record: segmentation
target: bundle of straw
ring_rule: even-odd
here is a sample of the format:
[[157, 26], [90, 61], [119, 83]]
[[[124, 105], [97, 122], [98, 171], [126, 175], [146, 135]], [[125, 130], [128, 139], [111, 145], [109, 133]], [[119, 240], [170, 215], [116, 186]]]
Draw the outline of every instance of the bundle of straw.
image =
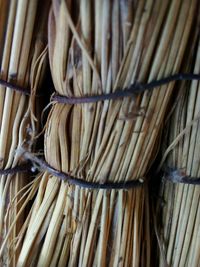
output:
[[[51, 71], [56, 91], [60, 94], [68, 96], [81, 96], [114, 92], [118, 88], [124, 88], [135, 81], [146, 82], [178, 72], [184, 55], [197, 5], [197, 0], [135, 1], [87, 1], [83, 0], [75, 1], [53, 0], [49, 20], [49, 52]], [[38, 177], [34, 186], [38, 186], [39, 178], [40, 182], [33, 208], [26, 223], [27, 228], [17, 266], [84, 266], [150, 266], [150, 246], [148, 192], [146, 186], [128, 190], [90, 190], [70, 185], [45, 172]], [[151, 92], [147, 92], [136, 96], [113, 101], [105, 101], [96, 103], [68, 105], [55, 103], [49, 115], [45, 137], [45, 156], [48, 163], [57, 169], [88, 181], [103, 183], [107, 181], [118, 182], [141, 178], [146, 181], [146, 175], [156, 152], [155, 144], [167, 105], [171, 96], [174, 84], [170, 83]]]
[[[200, 146], [200, 131], [199, 127], [200, 111], [200, 87], [199, 82], [194, 81], [186, 85], [181, 86], [180, 91], [181, 92], [180, 99], [170, 119], [168, 127], [168, 133], [166, 137], [168, 146], [165, 152], [163, 159], [165, 163], [173, 172], [169, 175], [170, 181], [166, 181], [162, 183], [161, 194], [164, 199], [164, 205], [162, 208], [162, 223], [163, 227], [160, 234], [162, 234], [164, 243], [163, 247], [166, 253], [165, 257], [169, 265], [173, 267], [190, 267], [200, 267], [200, 190], [199, 185], [181, 184], [182, 176], [188, 176], [192, 182], [193, 177], [200, 177], [200, 156], [199, 152]], [[192, 70], [195, 73], [200, 73], [200, 41], [197, 45], [195, 56], [196, 57], [194, 66]], [[163, 262], [160, 258], [160, 266], [163, 266]], [[173, 185], [173, 181], [178, 183]], [[194, 44], [196, 39], [193, 38]]]
[[[0, 0], [0, 8], [1, 12], [0, 21], [0, 78], [3, 80], [26, 89], [31, 88], [30, 92], [33, 96], [30, 102], [30, 97], [24, 94], [13, 90], [9, 87], [0, 85], [0, 169], [5, 169], [14, 167], [22, 163], [19, 159], [15, 152], [26, 140], [30, 149], [32, 149], [32, 144], [37, 132], [37, 124], [33, 115], [37, 110], [37, 102], [34, 96], [44, 73], [45, 53], [46, 40], [42, 37], [46, 31], [44, 26], [47, 21], [47, 11], [46, 14], [46, 20], [44, 14], [39, 16], [39, 7], [37, 1], [33, 0], [29, 1], [23, 0], [18, 1], [12, 0], [10, 1]], [[0, 176], [0, 230], [1, 260], [0, 265], [15, 266], [18, 257], [19, 247], [16, 246], [18, 236], [25, 219], [24, 214], [21, 210], [25, 203], [25, 197], [24, 190], [28, 188], [28, 184], [31, 180], [31, 175], [26, 173], [18, 173], [11, 175], [4, 175]], [[35, 20], [38, 16], [38, 21]]]

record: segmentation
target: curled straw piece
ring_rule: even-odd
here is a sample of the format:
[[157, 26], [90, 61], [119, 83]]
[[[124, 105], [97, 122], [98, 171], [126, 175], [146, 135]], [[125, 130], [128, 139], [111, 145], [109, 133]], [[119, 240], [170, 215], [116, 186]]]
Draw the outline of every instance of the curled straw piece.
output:
[[174, 183], [181, 183], [191, 185], [200, 185], [200, 178], [188, 176], [186, 175], [185, 174], [183, 171], [169, 168], [167, 168], [164, 174], [163, 178], [166, 180], [170, 181]]
[[61, 180], [65, 181], [72, 185], [76, 185], [84, 188], [91, 189], [129, 189], [141, 186], [145, 183], [144, 182], [143, 178], [137, 179], [139, 180], [134, 180], [123, 182], [112, 183], [112, 182], [99, 183], [95, 182], [91, 182], [78, 178], [57, 170], [51, 166], [44, 160], [35, 156], [31, 153], [22, 148], [18, 150], [18, 153], [24, 158], [32, 162], [34, 167], [35, 167], [41, 170], [46, 171], [51, 174], [57, 177]]
[[198, 74], [183, 73], [181, 74], [182, 73], [178, 74], [172, 75], [162, 79], [153, 81], [149, 83], [145, 84], [140, 83], [136, 82], [129, 86], [129, 87], [122, 89], [117, 89], [115, 92], [107, 94], [97, 95], [78, 97], [68, 97], [63, 95], [59, 95], [57, 94], [52, 97], [52, 101], [57, 101], [55, 102], [66, 104], [72, 104], [91, 103], [95, 103], [100, 101], [111, 100], [119, 99], [120, 98], [133, 96], [134, 94], [138, 94], [142, 93], [147, 90], [150, 91], [157, 87], [167, 84], [174, 81], [193, 80], [200, 80], [200, 75]]

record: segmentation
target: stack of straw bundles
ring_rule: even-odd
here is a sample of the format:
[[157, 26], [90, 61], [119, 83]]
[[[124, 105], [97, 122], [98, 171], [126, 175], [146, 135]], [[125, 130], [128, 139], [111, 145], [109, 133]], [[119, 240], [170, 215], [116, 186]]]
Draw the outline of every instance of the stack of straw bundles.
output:
[[[185, 84], [180, 88], [181, 94], [180, 99], [170, 119], [166, 143], [168, 147], [165, 152], [163, 158], [163, 162], [173, 171], [167, 176], [171, 181], [164, 181], [161, 188], [161, 194], [164, 198], [163, 215], [163, 223], [162, 233], [167, 262], [173, 267], [196, 267], [200, 266], [200, 190], [199, 185], [181, 184], [182, 176], [189, 176], [189, 181], [194, 182], [194, 177], [200, 178], [200, 127], [199, 123], [200, 113], [200, 87], [199, 82], [194, 81], [186, 85]], [[191, 70], [195, 73], [200, 73], [200, 41], [196, 48], [194, 68]], [[162, 258], [159, 266], [163, 266]]]
[[[179, 72], [197, 8], [197, 0], [133, 1], [88, 1], [84, 0], [76, 1], [53, 0], [49, 18], [49, 54], [51, 70], [56, 92], [66, 96], [82, 96], [114, 92], [118, 88], [125, 88], [135, 81], [146, 82]], [[40, 182], [35, 200], [27, 221], [27, 228], [18, 262], [18, 266], [75, 266], [150, 266], [150, 246], [148, 192], [144, 182], [142, 187], [126, 190], [91, 190], [68, 184], [56, 177], [45, 172], [39, 176]], [[48, 163], [56, 169], [87, 181], [103, 183], [106, 181], [121, 182], [142, 178], [145, 182], [147, 172], [156, 153], [156, 140], [174, 85], [170, 83], [153, 91], [118, 100], [74, 105], [54, 103], [47, 122], [45, 138], [45, 157]]]
[[[30, 150], [37, 131], [37, 123], [33, 115], [37, 109], [37, 105], [34, 95], [44, 74], [44, 66], [46, 54], [45, 50], [46, 42], [44, 35], [46, 32], [45, 25], [47, 22], [47, 15], [39, 15], [39, 6], [36, 0], [26, 1], [28, 0], [10, 1], [0, 0], [0, 8], [1, 12], [0, 21], [0, 78], [3, 80], [26, 89], [31, 88], [32, 99], [30, 102], [30, 97], [21, 92], [14, 91], [8, 86], [0, 85], [0, 169], [12, 168], [22, 163], [16, 153], [16, 149], [21, 146], [24, 141], [27, 141]], [[1, 257], [0, 266], [16, 266], [20, 247], [17, 239], [24, 223], [25, 219], [24, 208], [27, 203], [25, 200], [26, 195], [29, 191], [29, 184], [31, 175], [27, 173], [18, 173], [11, 175], [0, 175], [0, 253]]]

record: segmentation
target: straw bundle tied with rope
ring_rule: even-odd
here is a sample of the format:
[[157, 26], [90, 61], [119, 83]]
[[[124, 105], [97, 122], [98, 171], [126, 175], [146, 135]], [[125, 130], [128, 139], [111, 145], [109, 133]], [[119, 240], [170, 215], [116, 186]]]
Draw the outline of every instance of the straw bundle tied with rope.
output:
[[[46, 34], [45, 24], [47, 21], [47, 10], [45, 16], [39, 16], [39, 7], [37, 1], [15, 0], [10, 1], [0, 0], [0, 9], [1, 13], [0, 20], [0, 79], [17, 86], [31, 89], [30, 93], [32, 97], [30, 102], [30, 97], [25, 94], [15, 91], [8, 86], [0, 85], [0, 167], [1, 171], [5, 169], [12, 168], [19, 164], [23, 163], [15, 153], [16, 149], [21, 146], [24, 141], [30, 146], [26, 149], [32, 149], [33, 140], [37, 132], [38, 124], [33, 114], [38, 114], [38, 100], [34, 95], [44, 75], [45, 61], [47, 51], [45, 51], [46, 41], [44, 34]], [[30, 186], [31, 178], [30, 174], [22, 172], [14, 174], [14, 170], [12, 175], [0, 175], [0, 239], [1, 255], [0, 266], [16, 266], [20, 248], [18, 241], [19, 235], [25, 220], [24, 208], [27, 204], [25, 200], [26, 196], [30, 191]]]
[[[164, 202], [162, 208], [162, 227], [160, 231], [163, 241], [163, 248], [166, 254], [166, 259], [171, 267], [196, 267], [200, 266], [200, 190], [199, 186], [200, 182], [200, 153], [200, 127], [199, 123], [200, 115], [200, 87], [199, 82], [193, 81], [180, 87], [180, 98], [172, 115], [167, 125], [166, 138], [165, 143], [162, 148], [165, 153], [162, 161], [170, 168], [170, 172], [165, 176], [171, 181], [163, 181], [160, 192]], [[196, 73], [200, 73], [200, 42], [198, 39], [195, 49], [194, 66], [190, 63], [190, 67]], [[187, 179], [191, 184], [180, 183]], [[162, 258], [159, 266], [163, 266]], [[198, 181], [198, 184], [192, 184]], [[195, 39], [193, 41], [195, 45]], [[199, 36], [199, 28], [198, 33]]]
[[[76, 1], [53, 0], [49, 18], [49, 32], [48, 36], [50, 65], [56, 92], [67, 97], [92, 95], [113, 92], [120, 88], [124, 88], [136, 81], [142, 82], [155, 80], [168, 75], [179, 72], [196, 14], [197, 0], [135, 1], [88, 1], [84, 0]], [[68, 184], [45, 172], [36, 179], [32, 186], [32, 192], [27, 196], [27, 201], [33, 197], [33, 191], [37, 190], [35, 200], [23, 227], [28, 229], [21, 234], [22, 247], [17, 266], [145, 266], [151, 266], [150, 253], [149, 203], [147, 185], [127, 190], [90, 190]], [[93, 103], [71, 105], [54, 103], [47, 122], [45, 136], [45, 157], [47, 162], [56, 169], [88, 181], [102, 183], [106, 181], [119, 182], [142, 179], [147, 181], [146, 174], [157, 152], [156, 140], [174, 87], [174, 82], [154, 90], [123, 99]]]
[[[0, 249], [1, 263], [7, 266], [141, 266], [152, 266], [151, 245], [149, 202], [147, 182], [148, 172], [157, 154], [159, 143], [157, 139], [163, 124], [165, 114], [173, 95], [174, 81], [155, 89], [112, 100], [101, 99], [93, 103], [69, 102], [74, 97], [84, 97], [82, 101], [89, 96], [118, 93], [118, 88], [124, 89], [133, 84], [147, 83], [178, 72], [187, 57], [192, 55], [186, 50], [190, 39], [196, 40], [198, 5], [198, 0], [130, 0], [126, 1], [116, 0], [111, 1], [103, 0], [52, 0], [48, 25], [48, 45], [50, 66], [56, 93], [52, 98], [52, 106], [45, 128], [45, 147], [46, 172], [41, 173], [32, 182], [29, 174], [2, 175], [0, 183], [0, 229], [1, 239]], [[2, 169], [15, 167], [23, 162], [20, 157], [20, 147], [26, 145], [26, 150], [33, 151], [38, 128], [37, 117], [38, 98], [34, 97], [44, 73], [44, 64], [46, 56], [45, 41], [45, 29], [47, 14], [49, 10], [49, 1], [23, 0], [0, 1], [1, 14], [0, 20], [0, 79], [31, 90], [29, 96], [1, 85], [0, 94], [0, 156]], [[173, 185], [167, 182], [163, 188], [165, 197], [175, 196], [178, 201], [168, 200], [163, 213], [164, 222], [171, 222], [164, 226], [164, 237], [167, 242], [167, 261], [177, 266], [184, 264], [198, 264], [198, 243], [199, 219], [197, 215], [199, 193], [198, 188], [186, 185]], [[177, 139], [183, 134], [182, 129], [189, 126], [190, 135], [186, 135], [173, 153], [173, 158], [168, 157], [169, 167], [185, 168], [186, 174], [198, 177], [198, 152], [194, 140], [198, 140], [198, 102], [193, 101], [198, 94], [197, 84], [192, 81], [190, 94], [185, 94], [177, 106], [172, 119], [169, 138], [170, 142], [181, 132]], [[69, 176], [79, 178], [79, 185], [73, 185], [57, 177], [58, 172], [65, 177]], [[193, 225], [197, 238], [191, 239], [191, 234], [184, 239], [180, 232], [192, 233]], [[199, 73], [198, 62], [199, 54], [198, 50], [194, 72]], [[188, 209], [185, 215], [180, 199], [182, 199]], [[113, 184], [122, 186], [121, 190], [111, 189]], [[63, 96], [68, 98], [68, 103], [59, 103]], [[190, 239], [192, 248], [187, 255]], [[92, 189], [92, 185], [100, 185], [97, 189]], [[100, 189], [104, 185], [109, 184], [108, 188]], [[28, 152], [22, 155], [28, 159]], [[130, 183], [138, 187], [130, 188]], [[181, 219], [177, 222], [177, 212]], [[189, 212], [190, 204], [194, 209]]]

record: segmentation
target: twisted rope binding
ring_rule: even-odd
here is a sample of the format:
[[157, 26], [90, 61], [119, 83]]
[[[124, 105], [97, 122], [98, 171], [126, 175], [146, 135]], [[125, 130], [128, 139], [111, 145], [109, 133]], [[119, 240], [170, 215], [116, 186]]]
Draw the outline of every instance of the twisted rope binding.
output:
[[166, 169], [164, 172], [164, 174], [163, 178], [168, 181], [170, 181], [174, 183], [181, 183], [191, 185], [200, 185], [200, 178], [188, 176], [182, 171], [177, 169], [167, 168]]
[[[176, 81], [191, 80], [189, 81], [195, 80], [200, 81], [200, 75], [198, 74], [185, 73], [175, 74], [159, 80], [156, 80], [146, 84], [138, 83], [137, 82], [126, 88], [122, 89], [117, 89], [115, 92], [107, 94], [97, 95], [78, 97], [69, 97], [57, 94], [53, 96], [52, 100], [59, 103], [68, 104], [95, 103], [100, 101], [120, 99], [121, 98], [133, 96], [133, 95], [142, 93], [147, 90], [150, 91], [157, 87]], [[68, 183], [80, 186], [81, 187], [95, 189], [127, 189], [136, 187], [140, 186], [144, 184], [143, 178], [136, 180], [130, 180], [132, 181], [114, 183], [112, 182], [99, 183], [86, 181], [79, 178], [74, 177], [70, 175], [59, 171], [55, 169], [42, 159], [36, 157], [30, 153], [24, 150], [23, 154], [25, 154], [27, 159], [38, 165], [40, 169], [42, 169], [58, 177], [62, 180], [66, 180]], [[200, 184], [200, 178], [198, 178], [182, 175], [180, 171], [176, 170], [172, 170], [165, 173], [164, 178], [171, 181], [176, 183], [195, 184]], [[3, 170], [0, 170], [0, 175], [4, 175], [13, 174], [21, 172], [25, 172], [32, 169], [29, 163], [25, 164]], [[13, 84], [2, 79], [0, 79], [0, 85], [6, 86], [13, 90], [20, 92], [26, 95], [30, 95], [30, 90]]]
[[25, 95], [30, 95], [30, 90], [20, 86], [12, 84], [11, 82], [8, 82], [2, 79], [0, 79], [0, 85], [7, 87], [13, 90], [24, 94]]
[[[119, 88], [115, 92], [107, 94], [97, 95], [78, 97], [68, 97], [63, 95], [55, 94], [52, 98], [52, 100], [58, 102], [58, 103], [69, 104], [93, 103], [100, 102], [98, 101], [113, 100], [118, 99], [126, 97], [130, 97], [136, 94], [138, 94], [142, 93], [147, 90], [150, 91], [157, 87], [168, 84], [168, 83], [176, 81], [184, 81], [182, 80], [189, 81], [195, 80], [199, 81], [200, 79], [200, 74], [184, 73], [178, 73], [180, 74], [175, 74], [162, 79], [153, 81], [145, 84], [146, 83], [140, 83], [136, 82], [131, 85], [130, 86], [123, 89], [123, 90]], [[21, 92], [22, 93], [26, 95], [30, 95], [30, 90], [26, 88], [19, 86], [7, 81], [0, 79], [0, 85], [7, 87], [15, 91]]]
[[95, 95], [79, 97], [69, 97], [62, 95], [56, 94], [52, 97], [52, 101], [53, 101], [64, 104], [72, 104], [93, 103], [100, 102], [98, 101], [113, 100], [118, 99], [126, 97], [130, 97], [134, 95], [142, 93], [147, 90], [150, 91], [157, 87], [168, 84], [168, 83], [176, 81], [190, 81], [195, 80], [200, 81], [200, 74], [184, 73], [177, 74], [173, 75], [172, 75], [162, 79], [153, 81], [149, 83], [144, 84], [136, 82], [131, 85], [130, 86], [123, 89], [123, 90], [119, 88], [115, 92], [107, 94]]
[[35, 156], [31, 153], [27, 151], [25, 151], [22, 147], [21, 152], [21, 156], [35, 164], [34, 166], [40, 170], [46, 171], [51, 174], [59, 178], [64, 181], [68, 182], [69, 184], [79, 186], [83, 188], [92, 189], [127, 189], [139, 187], [144, 185], [145, 182], [143, 178], [137, 179], [139, 180], [134, 180], [123, 182], [116, 182], [118, 183], [112, 182], [99, 183], [97, 182], [91, 182], [75, 177], [63, 172], [57, 170], [51, 166], [44, 160]]
[[26, 171], [31, 171], [31, 169], [32, 165], [29, 163], [23, 163], [25, 164], [18, 165], [14, 167], [5, 169], [0, 169], [0, 175], [11, 175], [19, 173], [28, 172]]

